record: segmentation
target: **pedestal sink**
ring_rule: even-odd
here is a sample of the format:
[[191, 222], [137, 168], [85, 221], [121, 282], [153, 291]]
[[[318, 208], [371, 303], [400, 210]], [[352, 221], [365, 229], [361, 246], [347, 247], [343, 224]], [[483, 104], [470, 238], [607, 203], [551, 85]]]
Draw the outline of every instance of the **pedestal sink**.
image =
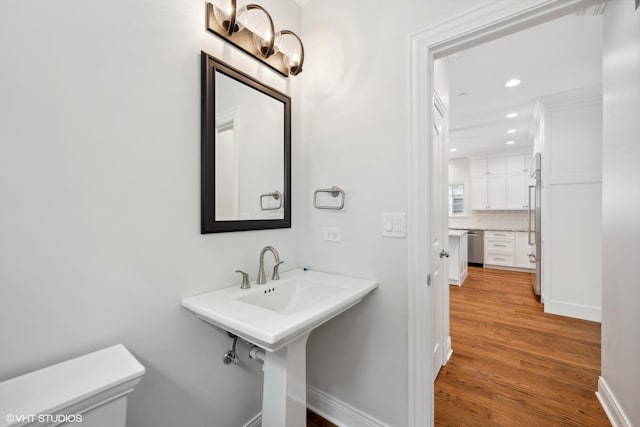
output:
[[266, 350], [264, 360], [264, 381], [262, 423], [263, 427], [297, 427], [306, 425], [306, 344], [311, 330], [355, 305], [378, 285], [375, 281], [300, 269], [281, 274], [281, 280], [271, 281], [264, 285], [253, 285], [249, 290], [234, 286], [183, 299], [182, 305], [201, 319], [236, 335]]

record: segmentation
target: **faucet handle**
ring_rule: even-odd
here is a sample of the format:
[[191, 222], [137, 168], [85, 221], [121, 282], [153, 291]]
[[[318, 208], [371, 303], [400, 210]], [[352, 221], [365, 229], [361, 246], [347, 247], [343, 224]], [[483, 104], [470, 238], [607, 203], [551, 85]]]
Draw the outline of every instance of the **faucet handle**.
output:
[[278, 280], [280, 279], [279, 270], [279, 266], [284, 263], [284, 261], [280, 261], [276, 263], [273, 268], [272, 280]]
[[250, 287], [249, 278], [249, 274], [239, 270], [234, 271], [241, 274], [242, 274], [242, 283], [240, 288], [243, 289], [249, 289]]

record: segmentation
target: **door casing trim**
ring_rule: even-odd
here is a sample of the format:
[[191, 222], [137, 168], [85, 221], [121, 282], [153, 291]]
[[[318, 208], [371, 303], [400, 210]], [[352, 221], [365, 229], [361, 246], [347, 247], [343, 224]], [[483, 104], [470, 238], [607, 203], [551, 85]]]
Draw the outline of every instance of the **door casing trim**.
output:
[[433, 340], [431, 328], [431, 292], [427, 284], [427, 275], [431, 270], [429, 254], [430, 230], [430, 155], [432, 118], [433, 66], [434, 59], [531, 27], [597, 4], [580, 0], [539, 0], [506, 4], [498, 0], [492, 0], [417, 33], [410, 38], [409, 96], [410, 126], [409, 132], [410, 140], [408, 155], [409, 220], [407, 230], [408, 268], [408, 426], [431, 426], [434, 419], [434, 384], [431, 380]]

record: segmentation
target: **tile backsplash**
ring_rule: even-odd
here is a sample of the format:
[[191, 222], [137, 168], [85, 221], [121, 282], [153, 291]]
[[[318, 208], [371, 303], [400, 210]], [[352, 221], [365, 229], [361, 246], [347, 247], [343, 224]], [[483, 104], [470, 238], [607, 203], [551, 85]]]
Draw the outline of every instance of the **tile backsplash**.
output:
[[526, 231], [528, 228], [528, 215], [527, 211], [472, 211], [470, 216], [464, 217], [449, 217], [449, 228], [489, 229], [502, 230], [500, 229]]

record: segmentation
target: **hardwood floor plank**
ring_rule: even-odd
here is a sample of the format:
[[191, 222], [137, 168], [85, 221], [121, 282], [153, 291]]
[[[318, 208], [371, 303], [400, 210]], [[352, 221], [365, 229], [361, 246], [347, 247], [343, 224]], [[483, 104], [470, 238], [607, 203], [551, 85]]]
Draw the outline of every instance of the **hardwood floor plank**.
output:
[[435, 383], [436, 425], [467, 426], [606, 426], [610, 424], [594, 394], [600, 369], [600, 325], [596, 323], [546, 314], [531, 290], [536, 277], [532, 274], [470, 267], [468, 277], [463, 286], [450, 288], [450, 328], [454, 353], [450, 361], [441, 371]]
[[336, 425], [330, 422], [314, 412], [308, 409], [307, 410], [307, 427], [337, 427]]

